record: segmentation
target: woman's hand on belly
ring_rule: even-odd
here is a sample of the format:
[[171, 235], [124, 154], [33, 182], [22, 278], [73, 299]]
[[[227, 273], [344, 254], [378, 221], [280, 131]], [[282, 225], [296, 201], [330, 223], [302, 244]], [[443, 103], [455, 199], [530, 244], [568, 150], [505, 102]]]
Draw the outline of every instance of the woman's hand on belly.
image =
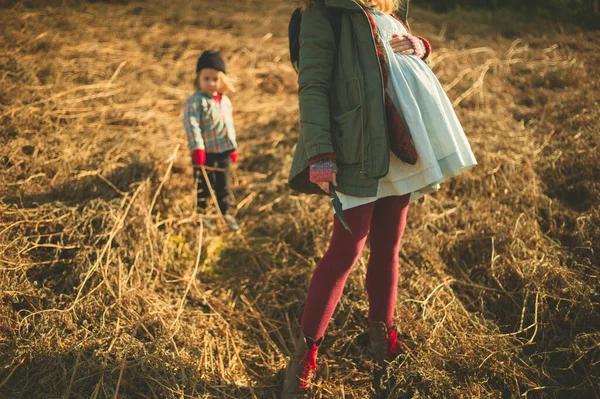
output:
[[409, 34], [393, 34], [391, 39], [389, 43], [395, 53], [401, 53], [407, 55], [416, 55], [421, 58], [425, 52], [424, 46], [418, 38]]

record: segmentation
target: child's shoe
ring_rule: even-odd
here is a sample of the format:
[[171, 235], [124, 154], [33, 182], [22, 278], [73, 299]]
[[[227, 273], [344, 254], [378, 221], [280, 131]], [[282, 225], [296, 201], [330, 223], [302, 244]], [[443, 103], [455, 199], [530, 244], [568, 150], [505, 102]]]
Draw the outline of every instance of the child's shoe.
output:
[[224, 217], [225, 220], [228, 226], [232, 231], [236, 232], [239, 230], [239, 226], [236, 220], [233, 216], [229, 214], [225, 214]]
[[214, 230], [214, 226], [213, 224], [207, 216], [202, 216], [202, 223], [204, 227], [204, 229], [211, 231]]

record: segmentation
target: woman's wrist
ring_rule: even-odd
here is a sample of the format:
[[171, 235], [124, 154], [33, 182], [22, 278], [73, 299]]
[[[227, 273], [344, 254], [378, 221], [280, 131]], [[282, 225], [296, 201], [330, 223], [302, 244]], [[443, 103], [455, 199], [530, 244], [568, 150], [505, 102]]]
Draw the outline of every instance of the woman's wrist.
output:
[[336, 154], [334, 153], [323, 153], [310, 158], [309, 157], [308, 163], [312, 165], [313, 164], [317, 163], [323, 160], [336, 160]]
[[334, 174], [338, 172], [337, 165], [335, 159], [328, 159], [326, 158], [310, 164], [310, 181], [313, 183], [327, 182], [332, 181]]
[[421, 36], [416, 36], [420, 41], [423, 46], [424, 50], [424, 55], [420, 58], [424, 60], [428, 59], [432, 51], [432, 47], [428, 40]]
[[414, 55], [415, 55], [420, 58], [423, 58], [426, 53], [425, 48], [425, 46], [420, 38], [416, 36], [410, 35], [408, 35], [408, 39], [409, 39], [412, 45], [414, 51]]

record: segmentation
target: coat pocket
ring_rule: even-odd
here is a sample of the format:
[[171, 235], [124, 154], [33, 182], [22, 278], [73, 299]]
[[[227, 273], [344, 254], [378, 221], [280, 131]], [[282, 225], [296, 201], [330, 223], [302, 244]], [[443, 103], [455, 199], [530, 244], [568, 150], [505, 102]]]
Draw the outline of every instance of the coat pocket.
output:
[[357, 105], [332, 117], [334, 124], [334, 140], [337, 144], [338, 151], [337, 156], [339, 164], [357, 164], [361, 162], [362, 144], [362, 122], [361, 105]]

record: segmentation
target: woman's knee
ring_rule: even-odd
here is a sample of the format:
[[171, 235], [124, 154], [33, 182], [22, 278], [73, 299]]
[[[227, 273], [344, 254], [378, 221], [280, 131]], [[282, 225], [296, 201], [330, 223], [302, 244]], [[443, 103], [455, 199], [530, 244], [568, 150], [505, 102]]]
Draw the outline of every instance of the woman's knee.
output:
[[324, 256], [321, 263], [325, 263], [331, 268], [335, 268], [343, 272], [349, 271], [358, 260], [362, 252], [364, 242], [352, 244], [346, 243], [343, 245], [337, 245], [333, 241]]

